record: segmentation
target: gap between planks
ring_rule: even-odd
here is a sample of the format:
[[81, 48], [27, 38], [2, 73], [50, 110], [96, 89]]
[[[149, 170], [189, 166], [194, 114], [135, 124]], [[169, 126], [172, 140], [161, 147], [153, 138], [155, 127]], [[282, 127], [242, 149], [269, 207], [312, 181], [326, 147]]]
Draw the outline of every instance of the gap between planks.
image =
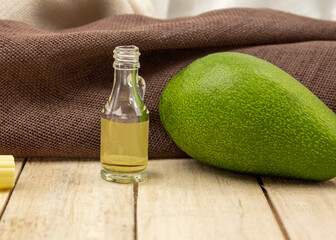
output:
[[280, 229], [285, 240], [290, 240], [288, 233], [277, 210], [272, 201], [268, 193], [266, 188], [265, 188], [261, 177], [259, 176], [257, 176], [258, 184], [259, 182], [260, 187], [262, 190], [269, 205], [276, 220]]
[[12, 189], [4, 190], [0, 190], [0, 222], [12, 195], [13, 191], [14, 191], [19, 178], [27, 160], [27, 158], [19, 158], [15, 159], [15, 181], [14, 185]]
[[134, 212], [134, 240], [137, 240], [138, 239], [137, 234], [137, 207], [138, 191], [138, 185], [139, 185], [138, 183], [134, 183], [133, 186], [133, 190]]

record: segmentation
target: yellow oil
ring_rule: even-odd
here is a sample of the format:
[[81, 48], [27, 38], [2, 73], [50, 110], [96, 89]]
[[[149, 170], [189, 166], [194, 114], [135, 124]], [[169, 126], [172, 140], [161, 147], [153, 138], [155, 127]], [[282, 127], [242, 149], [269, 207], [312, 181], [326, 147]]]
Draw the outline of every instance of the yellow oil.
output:
[[148, 159], [148, 141], [149, 121], [134, 123], [121, 123], [108, 120], [104, 118], [101, 118], [101, 153], [100, 158], [101, 164], [104, 170], [112, 173], [129, 174], [141, 172], [147, 167]]

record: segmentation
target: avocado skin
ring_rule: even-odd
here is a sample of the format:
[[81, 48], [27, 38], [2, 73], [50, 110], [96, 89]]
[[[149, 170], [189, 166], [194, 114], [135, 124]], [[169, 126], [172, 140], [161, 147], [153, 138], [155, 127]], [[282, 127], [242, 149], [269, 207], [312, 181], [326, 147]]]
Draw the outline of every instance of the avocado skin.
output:
[[336, 176], [336, 115], [329, 108], [304, 86], [284, 71], [268, 62], [250, 55], [230, 52], [212, 54], [196, 60], [173, 77], [167, 85], [162, 93], [159, 105], [159, 111], [162, 124], [172, 139], [181, 149], [193, 158], [213, 166], [241, 173], [283, 177], [317, 181], [328, 180]]

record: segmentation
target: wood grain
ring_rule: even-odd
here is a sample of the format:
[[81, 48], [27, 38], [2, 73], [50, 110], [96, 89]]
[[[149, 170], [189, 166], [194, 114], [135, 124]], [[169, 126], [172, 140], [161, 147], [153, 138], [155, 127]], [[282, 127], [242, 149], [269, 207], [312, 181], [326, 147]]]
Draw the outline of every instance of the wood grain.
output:
[[283, 239], [283, 236], [256, 178], [226, 172], [207, 166], [190, 159], [184, 160], [162, 160], [149, 162], [148, 173], [150, 178], [148, 182], [139, 185], [138, 194], [137, 219], [138, 239], [236, 239]]
[[277, 212], [281, 219], [288, 234], [291, 239], [335, 239], [336, 227], [336, 179], [324, 182], [308, 182], [292, 180], [282, 180], [278, 179], [264, 178], [263, 180], [265, 188]]
[[[4, 190], [0, 189], [0, 216], [1, 216], [8, 201], [9, 196], [10, 197], [12, 189], [6, 189]], [[23, 158], [17, 158], [19, 159], [15, 159], [15, 177], [16, 181], [21, 172], [22, 168], [22, 167], [24, 160]]]
[[99, 174], [100, 168], [99, 161], [76, 161], [72, 160], [62, 161], [56, 160], [48, 161], [28, 160], [0, 222], [0, 239], [122, 239], [133, 239], [134, 217], [133, 186], [109, 183], [101, 179]]

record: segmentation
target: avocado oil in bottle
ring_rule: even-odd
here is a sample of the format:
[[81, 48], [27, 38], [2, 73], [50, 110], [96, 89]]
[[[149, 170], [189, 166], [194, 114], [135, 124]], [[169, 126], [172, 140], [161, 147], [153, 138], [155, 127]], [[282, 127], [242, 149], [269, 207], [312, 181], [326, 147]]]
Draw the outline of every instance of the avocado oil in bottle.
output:
[[138, 76], [139, 62], [139, 49], [135, 46], [131, 45], [129, 46], [120, 46], [115, 48], [114, 53], [114, 82], [112, 91], [110, 96], [102, 111], [101, 120], [101, 148], [100, 159], [102, 168], [101, 173], [101, 177], [105, 180], [120, 183], [131, 183], [144, 181], [147, 177], [145, 170], [147, 166], [148, 158], [149, 113], [143, 101], [145, 90], [145, 83], [142, 77]]

